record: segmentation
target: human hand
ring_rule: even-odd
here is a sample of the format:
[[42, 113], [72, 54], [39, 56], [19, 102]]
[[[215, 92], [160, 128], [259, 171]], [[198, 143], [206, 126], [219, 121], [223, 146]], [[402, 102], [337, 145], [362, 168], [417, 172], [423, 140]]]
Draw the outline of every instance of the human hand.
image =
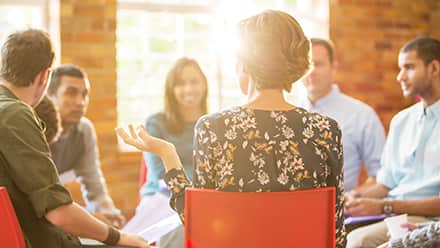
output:
[[401, 226], [402, 228], [406, 228], [409, 230], [407, 231], [412, 231], [420, 227], [416, 224], [410, 223], [404, 223], [406, 224], [402, 224]]
[[147, 241], [140, 236], [132, 234], [127, 233], [120, 231], [120, 238], [118, 243], [117, 244], [121, 246], [125, 246], [141, 248], [148, 248], [150, 247]]
[[348, 213], [346, 212], [348, 211], [346, 207], [347, 206], [351, 205], [354, 200], [355, 199], [360, 197], [361, 195], [358, 191], [354, 190], [351, 190], [351, 191], [344, 193], [344, 212]]
[[120, 213], [119, 213], [111, 211], [102, 212], [104, 211], [101, 211], [93, 213], [94, 216], [105, 223], [109, 225], [111, 225], [117, 228], [121, 228], [125, 223], [125, 217]]
[[383, 213], [383, 208], [385, 203], [384, 200], [380, 199], [366, 198], [357, 198], [349, 201], [345, 203], [345, 211], [348, 215], [353, 216], [362, 216], [375, 215], [379, 215]]
[[135, 129], [131, 123], [128, 127], [130, 135], [123, 128], [119, 127], [115, 129], [118, 136], [121, 137], [124, 142], [139, 149], [140, 150], [153, 153], [159, 156], [161, 156], [165, 153], [170, 149], [174, 149], [173, 144], [161, 139], [149, 135], [144, 126], [140, 125]]

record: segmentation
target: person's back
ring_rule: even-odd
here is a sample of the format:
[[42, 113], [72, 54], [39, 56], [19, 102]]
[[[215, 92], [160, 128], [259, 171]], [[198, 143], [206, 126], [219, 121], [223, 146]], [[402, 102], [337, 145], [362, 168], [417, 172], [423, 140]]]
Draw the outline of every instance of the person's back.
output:
[[240, 44], [237, 69], [242, 92], [247, 96], [247, 103], [243, 106], [200, 118], [195, 128], [194, 147], [194, 172], [192, 184], [184, 174], [181, 163], [173, 145], [151, 136], [141, 126], [137, 133], [131, 129], [131, 136], [119, 128], [117, 132], [126, 142], [143, 150], [156, 153], [161, 157], [167, 170], [165, 180], [172, 193], [170, 203], [184, 221], [185, 188], [189, 187], [214, 189], [230, 191], [249, 191], [253, 192], [303, 189], [330, 186], [336, 187], [336, 228], [335, 232], [337, 247], [345, 247], [345, 232], [343, 222], [343, 166], [341, 134], [335, 121], [322, 115], [309, 113], [288, 103], [284, 97], [283, 91], [290, 91], [293, 84], [307, 73], [311, 65], [309, 55], [310, 43], [296, 20], [288, 14], [278, 11], [267, 11], [239, 22]]
[[27, 246], [35, 248], [82, 247], [77, 236], [99, 240], [110, 245], [128, 245], [140, 247], [148, 247], [147, 242], [138, 236], [121, 232], [101, 222], [94, 218], [73, 202], [68, 191], [60, 182], [53, 162], [50, 155], [49, 147], [43, 133], [43, 123], [39, 121], [32, 108], [39, 104], [46, 92], [48, 79], [54, 56], [53, 48], [47, 34], [39, 30], [31, 29], [10, 34], [1, 48], [0, 90], [0, 186], [5, 186], [11, 199], [15, 212], [20, 223]]
[[[201, 187], [227, 191], [250, 192], [285, 191], [296, 189], [306, 189], [330, 186], [338, 187], [337, 178], [341, 173], [342, 153], [341, 149], [340, 131], [335, 121], [316, 113], [312, 113], [300, 108], [295, 108], [288, 110], [263, 110], [244, 107], [236, 107], [231, 109], [202, 117], [196, 127], [197, 133], [195, 151], [195, 159], [200, 161], [209, 160], [209, 167], [201, 167], [195, 173], [193, 184]], [[214, 180], [210, 175], [217, 175]]]
[[[6, 186], [28, 246], [35, 247], [80, 247], [79, 239], [50, 223], [43, 217], [46, 212], [61, 205], [72, 203], [69, 193], [59, 182], [54, 165], [50, 157], [49, 150], [43, 134], [43, 127], [37, 118], [32, 108], [16, 96], [6, 85], [13, 85], [4, 83], [0, 88], [0, 185]], [[30, 30], [11, 35], [5, 44], [1, 59], [6, 59], [14, 46], [19, 47], [26, 39], [30, 39], [41, 42], [40, 51], [51, 48], [47, 37], [40, 32], [35, 30]], [[3, 80], [9, 79], [6, 71], [2, 71]], [[20, 58], [20, 51], [14, 58]], [[8, 62], [2, 66], [12, 66]], [[23, 73], [19, 79], [25, 78]]]

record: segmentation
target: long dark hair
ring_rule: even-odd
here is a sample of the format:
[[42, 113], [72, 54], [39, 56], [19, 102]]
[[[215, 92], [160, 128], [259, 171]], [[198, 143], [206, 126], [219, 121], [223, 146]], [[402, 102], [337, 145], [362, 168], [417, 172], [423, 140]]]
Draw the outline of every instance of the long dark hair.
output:
[[184, 128], [182, 114], [180, 113], [178, 103], [174, 93], [174, 88], [181, 78], [181, 74], [183, 70], [186, 66], [193, 66], [199, 71], [201, 76], [202, 76], [206, 91], [205, 92], [201, 104], [202, 115], [207, 113], [207, 104], [208, 86], [207, 79], [201, 68], [196, 60], [184, 57], [177, 60], [168, 73], [166, 79], [165, 85], [164, 106], [165, 121], [167, 129], [172, 133], [178, 134], [183, 132]]

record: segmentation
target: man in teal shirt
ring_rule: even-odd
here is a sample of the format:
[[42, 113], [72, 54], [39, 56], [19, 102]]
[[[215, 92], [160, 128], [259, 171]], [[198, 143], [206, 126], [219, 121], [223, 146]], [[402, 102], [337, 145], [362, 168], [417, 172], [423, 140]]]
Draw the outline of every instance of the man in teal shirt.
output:
[[[397, 79], [400, 83], [405, 97], [419, 97], [421, 101], [398, 113], [391, 122], [388, 136], [381, 161], [382, 167], [377, 175], [377, 184], [370, 187], [360, 192], [352, 192], [346, 196], [346, 213], [354, 216], [388, 214], [408, 214], [410, 222], [423, 222], [434, 216], [440, 216], [440, 62], [440, 41], [430, 38], [424, 37], [410, 41], [401, 49], [398, 62], [400, 69]], [[347, 247], [376, 247], [387, 240], [387, 229], [385, 223], [381, 222], [354, 230], [349, 234]]]
[[77, 237], [80, 236], [101, 241], [110, 245], [124, 245], [136, 247], [148, 247], [148, 243], [138, 236], [126, 234], [106, 225], [89, 214], [78, 205], [73, 202], [69, 193], [60, 183], [55, 167], [50, 155], [49, 147], [43, 134], [44, 128], [41, 122], [37, 118], [32, 108], [40, 102], [46, 91], [48, 79], [54, 56], [53, 48], [47, 34], [38, 30], [31, 29], [14, 33], [8, 36], [1, 50], [0, 92], [0, 186], [6, 187], [10, 196], [11, 200], [24, 235], [27, 246], [35, 248], [82, 247]]

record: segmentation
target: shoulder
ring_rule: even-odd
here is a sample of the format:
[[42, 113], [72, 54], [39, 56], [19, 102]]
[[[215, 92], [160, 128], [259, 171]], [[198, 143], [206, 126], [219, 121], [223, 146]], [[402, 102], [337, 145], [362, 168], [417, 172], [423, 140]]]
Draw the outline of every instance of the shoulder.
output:
[[302, 122], [305, 126], [307, 129], [307, 127], [315, 129], [321, 131], [319, 132], [328, 130], [333, 131], [337, 131], [337, 133], [341, 133], [340, 128], [337, 122], [337, 121], [332, 118], [322, 114], [315, 112], [311, 112], [306, 110], [302, 108], [296, 108], [295, 111], [301, 118]]
[[395, 115], [392, 119], [390, 123], [390, 128], [398, 126], [405, 122], [406, 120], [417, 117], [417, 112], [422, 111], [423, 107], [422, 103], [419, 102], [407, 108], [402, 110]]
[[351, 111], [355, 111], [355, 113], [359, 113], [363, 115], [370, 115], [368, 116], [374, 115], [376, 116], [377, 115], [374, 109], [366, 103], [362, 101], [342, 93], [340, 94], [340, 98], [343, 104], [351, 109]]
[[165, 122], [165, 114], [162, 112], [157, 112], [159, 113], [155, 113], [147, 117], [146, 122], [146, 126], [153, 125], [163, 125]]
[[78, 131], [82, 136], [85, 140], [96, 140], [96, 132], [93, 123], [88, 118], [84, 117], [82, 117], [77, 125], [77, 129]]
[[35, 114], [32, 108], [28, 105], [18, 100], [14, 99], [9, 99], [7, 100], [2, 100], [0, 104], [0, 117], [1, 115], [0, 121], [2, 127], [13, 125], [13, 126], [18, 127], [31, 123], [37, 123]]
[[195, 126], [196, 129], [201, 127], [205, 127], [208, 128], [212, 126], [216, 126], [220, 124], [225, 122], [226, 119], [229, 119], [234, 117], [235, 116], [239, 116], [243, 111], [243, 109], [239, 107], [232, 107], [221, 111], [209, 114], [207, 114], [199, 118]]

